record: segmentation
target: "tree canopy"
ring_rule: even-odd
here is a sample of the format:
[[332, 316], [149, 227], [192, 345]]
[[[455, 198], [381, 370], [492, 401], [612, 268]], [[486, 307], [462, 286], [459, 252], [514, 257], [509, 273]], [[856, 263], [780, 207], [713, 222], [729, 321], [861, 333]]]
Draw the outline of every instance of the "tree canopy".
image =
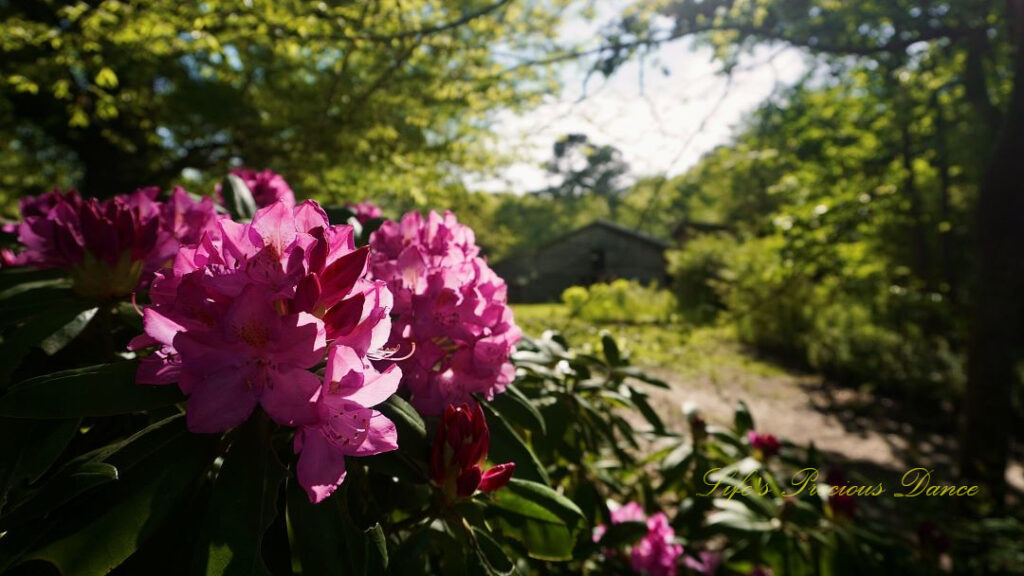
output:
[[460, 187], [463, 172], [491, 168], [497, 160], [487, 142], [486, 121], [493, 110], [522, 108], [553, 88], [555, 79], [544, 66], [510, 67], [506, 53], [544, 53], [560, 20], [560, 2], [527, 4], [499, 0], [447, 2], [428, 0], [362, 3], [336, 2], [76, 2], [8, 0], [0, 3], [0, 134], [4, 143], [2, 193], [7, 200], [52, 186], [76, 186], [91, 195], [112, 195], [145, 184], [164, 185], [221, 173], [233, 162], [302, 176], [293, 184], [308, 194], [349, 199], [386, 196], [422, 202]]

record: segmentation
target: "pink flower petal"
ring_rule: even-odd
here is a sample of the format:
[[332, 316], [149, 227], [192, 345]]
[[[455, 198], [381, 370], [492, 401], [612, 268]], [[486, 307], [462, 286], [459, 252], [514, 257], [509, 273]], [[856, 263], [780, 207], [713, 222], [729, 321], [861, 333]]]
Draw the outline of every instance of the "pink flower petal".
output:
[[515, 462], [510, 462], [493, 466], [483, 473], [479, 486], [479, 490], [483, 492], [492, 492], [503, 488], [512, 478], [515, 468]]
[[301, 450], [297, 466], [297, 474], [300, 485], [305, 489], [311, 503], [319, 503], [331, 495], [345, 478], [346, 474], [344, 455], [332, 445], [328, 441], [318, 430], [307, 428], [298, 432], [296, 436], [297, 451]]
[[321, 387], [320, 379], [314, 374], [306, 370], [297, 368], [268, 371], [268, 386], [262, 391], [260, 402], [264, 409], [273, 420], [279, 424], [289, 426], [300, 426], [315, 424], [319, 418], [315, 399]]
[[242, 371], [230, 367], [218, 371], [198, 374], [190, 370], [182, 371], [180, 383], [183, 389], [187, 387], [191, 392], [187, 405], [186, 418], [188, 429], [193, 432], [204, 433], [222, 432], [239, 425], [247, 419], [257, 404], [257, 399], [249, 385], [255, 376], [249, 371]]
[[372, 413], [364, 442], [353, 450], [351, 454], [357, 456], [367, 456], [395, 450], [398, 448], [398, 434], [394, 423], [379, 411], [371, 411]]

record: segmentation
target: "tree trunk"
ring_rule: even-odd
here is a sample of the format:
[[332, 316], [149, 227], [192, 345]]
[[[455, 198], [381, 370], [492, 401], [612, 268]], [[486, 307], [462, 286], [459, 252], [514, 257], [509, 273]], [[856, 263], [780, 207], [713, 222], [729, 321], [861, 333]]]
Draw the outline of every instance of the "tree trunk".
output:
[[968, 350], [968, 380], [965, 423], [962, 446], [962, 475], [969, 481], [982, 484], [985, 496], [980, 512], [985, 513], [1005, 505], [1005, 470], [1009, 452], [1012, 414], [1011, 397], [1016, 380], [1016, 363], [1020, 359], [1022, 340], [1021, 328], [1024, 321], [1024, 265], [1020, 252], [1024, 245], [1024, 53], [1024, 0], [1010, 0], [1016, 49], [1014, 86], [1011, 101], [993, 157], [979, 192], [976, 216], [977, 281], [973, 297], [972, 332]]

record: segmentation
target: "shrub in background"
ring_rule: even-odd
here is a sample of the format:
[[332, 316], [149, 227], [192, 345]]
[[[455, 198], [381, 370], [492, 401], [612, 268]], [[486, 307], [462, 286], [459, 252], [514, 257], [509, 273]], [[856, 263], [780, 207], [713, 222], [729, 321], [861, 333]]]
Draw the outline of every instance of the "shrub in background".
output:
[[725, 307], [718, 285], [726, 268], [728, 254], [737, 246], [737, 241], [730, 236], [723, 234], [709, 234], [697, 236], [687, 241], [681, 249], [667, 251], [668, 273], [673, 277], [672, 289], [678, 303], [680, 312], [688, 320], [696, 324], [705, 324], [714, 322]]
[[618, 279], [608, 283], [597, 283], [588, 287], [574, 286], [565, 290], [562, 295], [562, 300], [566, 305], [572, 317], [595, 323], [666, 323], [674, 320], [677, 306], [675, 298], [669, 291], [659, 288], [654, 284], [646, 286], [634, 280]]
[[903, 286], [901, 273], [862, 263], [863, 254], [848, 246], [825, 246], [825, 254], [796, 254], [793, 240], [779, 234], [738, 240], [723, 236], [699, 236], [680, 249], [669, 253], [670, 271], [675, 275], [674, 289], [685, 317], [699, 323], [721, 316], [735, 324], [740, 340], [775, 356], [813, 368], [844, 383], [883, 389], [893, 394], [938, 400], [961, 391], [964, 380], [963, 358], [950, 340], [950, 327], [938, 297], [914, 286]]

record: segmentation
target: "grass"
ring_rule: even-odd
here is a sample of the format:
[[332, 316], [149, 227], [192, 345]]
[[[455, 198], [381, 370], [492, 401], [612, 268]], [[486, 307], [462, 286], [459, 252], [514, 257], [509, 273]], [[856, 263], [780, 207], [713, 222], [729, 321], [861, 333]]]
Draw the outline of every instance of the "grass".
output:
[[559, 304], [521, 304], [513, 306], [517, 323], [526, 335], [538, 338], [547, 328], [562, 332], [571, 344], [589, 351], [600, 352], [600, 334], [608, 330], [635, 365], [650, 368], [665, 369], [684, 377], [691, 377], [718, 371], [724, 368], [739, 369], [746, 373], [762, 376], [780, 374], [780, 368], [755, 358], [739, 343], [731, 326], [695, 326], [685, 323], [645, 324], [613, 323], [596, 324], [571, 317], [566, 306]]

